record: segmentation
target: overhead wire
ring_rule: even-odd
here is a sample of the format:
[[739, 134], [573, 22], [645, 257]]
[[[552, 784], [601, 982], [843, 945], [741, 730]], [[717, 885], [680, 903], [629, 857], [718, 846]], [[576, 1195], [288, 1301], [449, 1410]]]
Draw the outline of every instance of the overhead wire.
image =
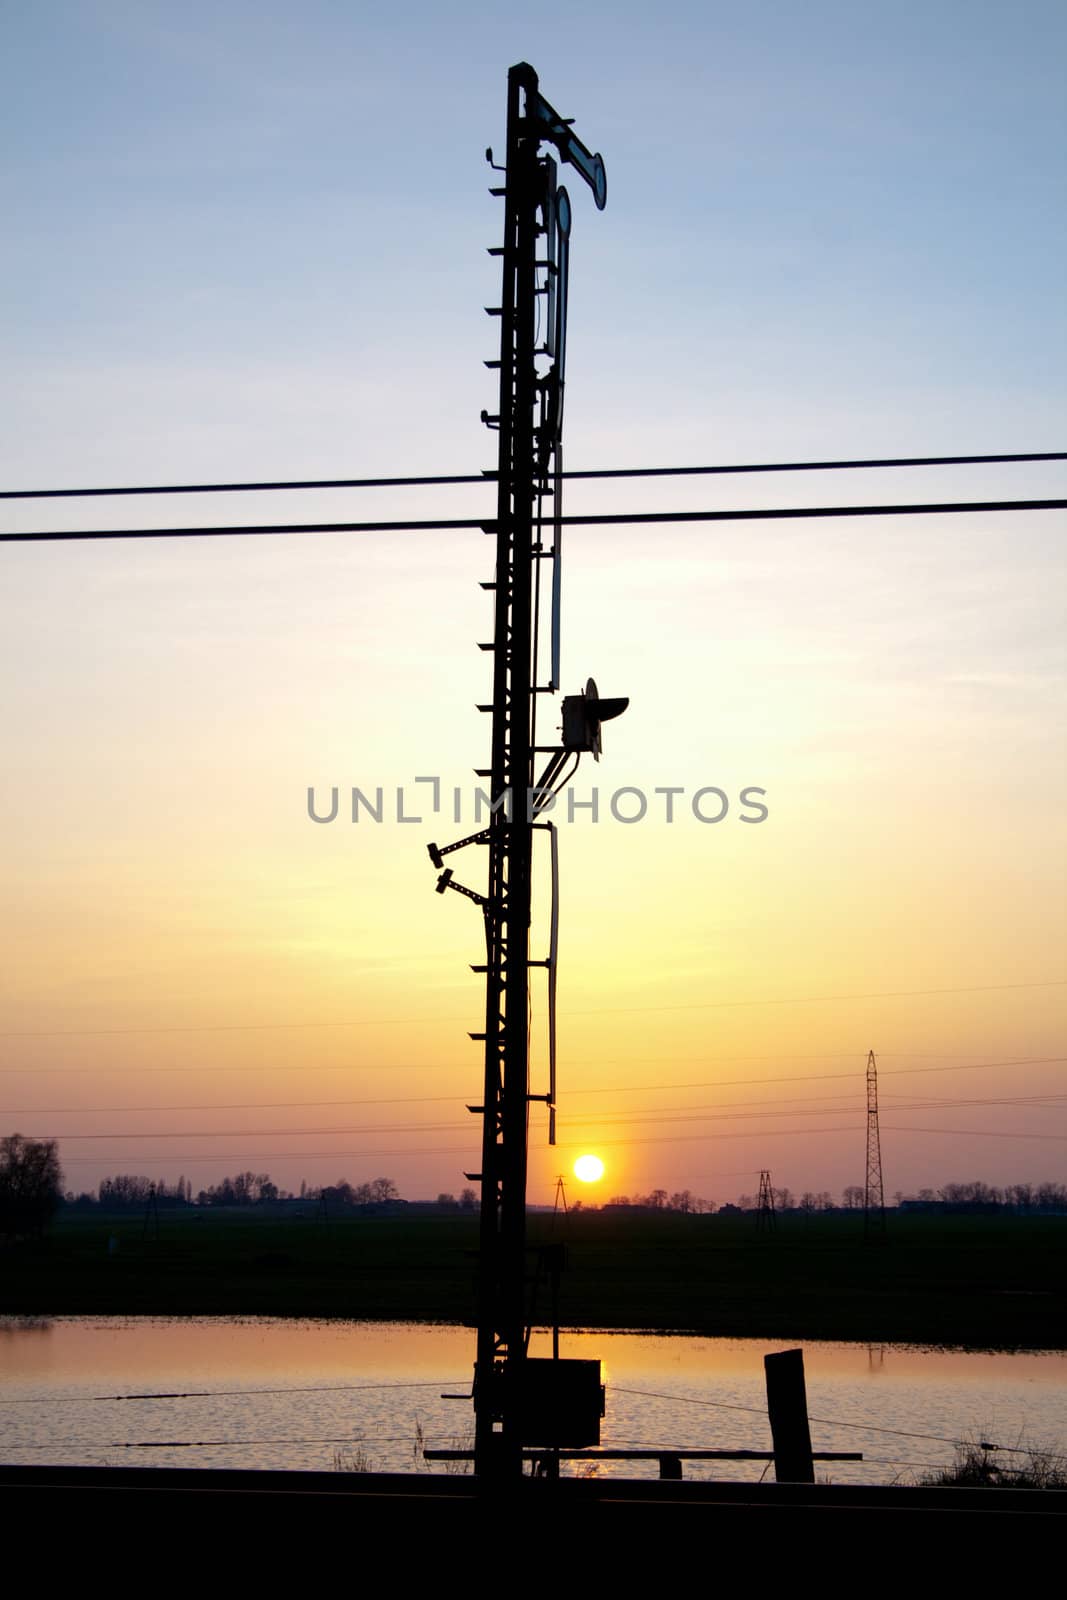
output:
[[[339, 1108], [403, 1104], [430, 1104], [453, 1103], [460, 1097], [454, 1093], [449, 1095], [381, 1097], [337, 1100], [298, 1100], [215, 1103], [185, 1103], [169, 1106], [144, 1105], [136, 1106], [42, 1107], [0, 1108], [0, 1115], [105, 1114], [131, 1112], [225, 1111], [259, 1109]], [[616, 1085], [571, 1089], [570, 1096], [611, 1093], [664, 1092], [711, 1088], [719, 1089], [764, 1084], [816, 1082], [825, 1079], [856, 1080], [857, 1072], [823, 1074], [802, 1074], [786, 1077], [693, 1081], [678, 1084]], [[1062, 1063], [1067, 1057], [1041, 1057], [935, 1067], [882, 1069], [883, 1078], [893, 1076]], [[819, 1098], [842, 1098], [837, 1094], [828, 1096], [786, 1097], [786, 1101]], [[767, 1102], [743, 1102], [749, 1104], [762, 1104]]]
[[70, 1404], [210, 1398], [247, 1398], [253, 1396], [265, 1396], [367, 1392], [437, 1388], [466, 1381], [452, 1378], [437, 1380], [422, 1380], [414, 1382], [401, 1382], [391, 1381], [382, 1383], [300, 1386], [229, 1390], [192, 1391], [89, 1395], [47, 1396], [38, 1398], [28, 1397], [0, 1400], [0, 1406], [43, 1404]]
[[[454, 1095], [381, 1097], [325, 1101], [286, 1101], [164, 1106], [6, 1108], [0, 1115], [35, 1115], [89, 1112], [96, 1114], [136, 1110], [152, 1111], [317, 1108], [369, 1105], [453, 1103], [458, 1096]], [[824, 1081], [855, 1081], [856, 1073], [841, 1071], [707, 1080], [688, 1080], [679, 1083], [613, 1084], [571, 1088], [569, 1097], [605, 1094], [624, 1094], [648, 1092], [679, 1092], [691, 1089], [721, 1089], [768, 1084], [793, 1084]], [[143, 1067], [111, 1066], [55, 1067], [47, 1065], [0, 1067], [0, 1073], [21, 1074], [45, 1072], [104, 1075], [219, 1071], [214, 1062], [208, 1067]], [[883, 1068], [883, 1077], [1057, 1064], [1067, 1057], [1032, 1057], [986, 1062], [956, 1062], [938, 1067]], [[357, 1073], [366, 1070], [417, 1071], [443, 1071], [443, 1064], [349, 1063], [341, 1066], [316, 1064], [314, 1071]], [[686, 1058], [666, 1056], [636, 1058], [630, 1062], [604, 1062], [613, 1065], [643, 1065], [662, 1061], [681, 1065]], [[700, 1057], [698, 1065], [718, 1060], [763, 1059], [813, 1059], [785, 1053], [781, 1056]], [[290, 1071], [288, 1064], [272, 1068], [259, 1064], [253, 1067], [226, 1064], [224, 1072]], [[854, 1053], [829, 1052], [827, 1056]]]
[[[566, 514], [556, 519], [557, 525], [573, 527], [607, 527], [736, 522], [804, 520], [929, 515], [1032, 512], [1067, 509], [1067, 498], [1024, 499], [832, 506], [797, 506], [681, 511]], [[17, 531], [0, 535], [0, 544], [39, 542], [74, 543], [101, 540], [115, 540], [293, 535], [297, 534], [496, 531], [495, 518], [479, 518], [267, 523], [222, 525]]]
[[[412, 476], [235, 481], [210, 483], [134, 485], [49, 489], [0, 490], [0, 499], [15, 500], [294, 491], [444, 486], [496, 483], [498, 474], [493, 469], [474, 474], [437, 474]], [[778, 473], [785, 472], [912, 468], [919, 467], [1057, 461], [1067, 459], [1067, 452], [1016, 452], [982, 454], [842, 459], [815, 461], [703, 465], [696, 466], [570, 470], [560, 474], [564, 479], [579, 480]]]
[[[924, 1432], [892, 1428], [835, 1418], [822, 1417], [809, 1414], [809, 1421], [829, 1426], [948, 1444], [958, 1447], [966, 1445], [968, 1440]], [[767, 1409], [733, 1402], [713, 1401], [698, 1397], [635, 1389], [613, 1384], [607, 1386], [609, 1392], [699, 1406], [740, 1411], [765, 1417]], [[1030, 1447], [993, 1444], [992, 1449], [1008, 1453], [1031, 1454]], [[1053, 1451], [1037, 1451], [1050, 1458], [1067, 1460], [1067, 1454]]]
[[[823, 1104], [813, 1109], [787, 1109], [787, 1105], [797, 1106], [805, 1097], [792, 1097], [788, 1102], [764, 1101], [666, 1107], [646, 1107], [624, 1115], [572, 1117], [568, 1120], [572, 1127], [612, 1127], [683, 1121], [747, 1121], [765, 1118], [784, 1118], [851, 1114], [865, 1108], [858, 1092], [854, 1101], [837, 1108]], [[148, 1129], [35, 1133], [31, 1137], [39, 1139], [66, 1140], [144, 1139], [203, 1137], [270, 1137], [283, 1134], [295, 1137], [314, 1137], [355, 1132], [362, 1134], [433, 1133], [458, 1131], [469, 1126], [465, 1121], [421, 1123], [363, 1124], [357, 1127], [301, 1128], [239, 1128], [162, 1131]], [[1056, 1106], [1067, 1100], [1067, 1094], [1051, 1093], [1002, 1097], [923, 1100], [913, 1104], [894, 1104], [891, 1109], [894, 1114], [941, 1109], [979, 1108], [1019, 1106], [1025, 1108]], [[821, 1101], [843, 1099], [842, 1095], [810, 1097]], [[460, 1095], [450, 1097], [451, 1103], [458, 1102]]]
[[925, 1134], [939, 1136], [990, 1138], [1060, 1142], [1067, 1142], [1067, 1135], [1061, 1134], [1031, 1132], [1019, 1130], [1015, 1131], [943, 1128], [895, 1127], [890, 1124], [883, 1124], [883, 1131], [909, 1134]]
[[[284, 1388], [138, 1393], [121, 1395], [23, 1397], [0, 1401], [2, 1406], [56, 1404], [109, 1403], [119, 1401], [145, 1402], [171, 1400], [229, 1398], [248, 1399], [294, 1395], [431, 1388], [460, 1383], [455, 1378], [430, 1381], [374, 1384], [297, 1386]], [[766, 1408], [660, 1391], [649, 1391], [616, 1384], [606, 1385], [608, 1393], [718, 1410], [726, 1409], [766, 1418]], [[826, 1426], [963, 1447], [972, 1441], [955, 1437], [810, 1414], [809, 1421]], [[408, 1443], [407, 1438], [388, 1439], [373, 1434], [360, 1439], [320, 1439], [281, 1441], [266, 1440], [162, 1441], [137, 1442], [139, 1446], [182, 1444], [212, 1445], [265, 1443], [392, 1442]], [[1036, 1454], [1046, 1458], [1067, 1460], [1067, 1453], [1028, 1446], [1011, 1446], [984, 1440], [978, 1446], [991, 1453]], [[84, 1443], [80, 1440], [59, 1440], [40, 1445], [20, 1445], [15, 1448], [49, 1448], [52, 1443]]]
[[65, 1445], [75, 1445], [81, 1450], [92, 1452], [103, 1450], [249, 1447], [266, 1445], [353, 1444], [376, 1443], [412, 1444], [410, 1438], [402, 1436], [387, 1437], [371, 1434], [364, 1436], [322, 1436], [313, 1438], [283, 1439], [274, 1438], [183, 1440], [111, 1441], [91, 1443], [78, 1439], [58, 1439], [45, 1442], [9, 1443], [6, 1448], [13, 1451], [26, 1450], [46, 1450]]
[[[138, 1154], [136, 1161], [141, 1165], [168, 1163], [295, 1159], [305, 1162], [342, 1159], [377, 1160], [388, 1157], [415, 1159], [426, 1157], [455, 1156], [470, 1158], [477, 1142], [472, 1134], [472, 1143], [460, 1146], [423, 1148], [408, 1146], [403, 1148], [348, 1150], [293, 1150], [222, 1152], [171, 1152], [165, 1155]], [[746, 1130], [602, 1139], [597, 1141], [605, 1150], [650, 1145], [748, 1140], [847, 1134], [855, 1136], [866, 1124], [858, 1122], [833, 1127]], [[1067, 1142], [1067, 1135], [975, 1129], [891, 1127], [896, 1135], [929, 1134], [968, 1138], [973, 1137], [1054, 1142]], [[98, 1165], [119, 1159], [108, 1152], [94, 1156], [64, 1157], [64, 1165]], [[558, 1148], [578, 1150], [584, 1141], [565, 1135], [558, 1140]]]
[[[1067, 986], [1067, 978], [1004, 983], [948, 986], [918, 989], [775, 997], [765, 997], [647, 1006], [576, 1008], [561, 1012], [560, 1016], [580, 1016], [670, 1012], [861, 1001], [867, 1000], [1013, 991]], [[292, 1030], [311, 1028], [382, 1026], [410, 1026], [415, 1022], [464, 1022], [469, 1018], [458, 1014], [413, 1015], [403, 1017], [267, 1022], [200, 1024], [156, 1024], [102, 1028], [49, 1029], [0, 1029], [0, 1038], [96, 1037], [152, 1033], [191, 1033]]]

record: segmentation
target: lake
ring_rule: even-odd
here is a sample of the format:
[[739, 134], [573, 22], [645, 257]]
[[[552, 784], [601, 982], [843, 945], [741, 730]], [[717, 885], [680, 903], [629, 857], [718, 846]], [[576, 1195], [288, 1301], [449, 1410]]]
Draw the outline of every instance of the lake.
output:
[[[267, 1318], [0, 1318], [0, 1458], [9, 1463], [330, 1469], [341, 1463], [388, 1471], [426, 1471], [419, 1446], [465, 1448], [473, 1437], [470, 1400], [440, 1398], [469, 1393], [474, 1334], [456, 1326]], [[825, 1463], [816, 1473], [837, 1482], [892, 1482], [952, 1462], [954, 1441], [987, 1440], [1002, 1447], [997, 1464], [1021, 1463], [1020, 1447], [1067, 1452], [1067, 1352], [1002, 1353], [829, 1343], [803, 1344], [814, 1449], [864, 1451], [864, 1463]], [[762, 1356], [798, 1343], [627, 1332], [564, 1331], [560, 1355], [601, 1359], [608, 1397], [601, 1444], [607, 1448], [769, 1449]], [[685, 1477], [751, 1479], [764, 1472], [763, 1463], [685, 1463]], [[597, 1464], [597, 1475], [655, 1476], [653, 1463]], [[551, 1354], [547, 1335], [535, 1333], [530, 1354]]]

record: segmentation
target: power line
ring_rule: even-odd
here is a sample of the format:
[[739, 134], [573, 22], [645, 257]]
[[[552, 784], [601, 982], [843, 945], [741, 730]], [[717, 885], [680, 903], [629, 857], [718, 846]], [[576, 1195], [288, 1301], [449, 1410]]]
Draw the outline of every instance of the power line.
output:
[[[864, 1109], [858, 1093], [850, 1104], [835, 1106], [820, 1105], [817, 1109], [788, 1109], [777, 1101], [747, 1102], [771, 1108], [757, 1111], [743, 1110], [729, 1104], [713, 1107], [689, 1104], [671, 1108], [650, 1108], [625, 1116], [567, 1117], [569, 1127], [612, 1127], [624, 1125], [713, 1120], [728, 1121], [760, 1119], [766, 1117], [806, 1117], [833, 1114], [849, 1115]], [[981, 1108], [1015, 1106], [1030, 1108], [1058, 1105], [1067, 1099], [1067, 1094], [990, 1099], [924, 1100], [911, 1104], [895, 1104], [892, 1112], [902, 1114], [933, 1109]], [[844, 1096], [817, 1097], [812, 1098], [838, 1100]], [[157, 1137], [146, 1133], [145, 1137]]]
[[[233, 1397], [242, 1399], [294, 1395], [433, 1388], [458, 1384], [458, 1379], [372, 1384], [308, 1386], [220, 1391], [194, 1391], [92, 1396], [69, 1395], [20, 1398], [0, 1401], [1, 1406], [57, 1404], [70, 1405], [122, 1401], [149, 1401]], [[728, 1409], [766, 1418], [766, 1408], [656, 1391], [644, 1391], [613, 1384], [608, 1386], [610, 1392], [713, 1409]], [[810, 1420], [828, 1426], [961, 1446], [968, 1441], [950, 1437], [811, 1415]], [[199, 1444], [361, 1442], [410, 1442], [406, 1438], [388, 1439], [373, 1435], [363, 1440], [336, 1441], [331, 1439], [280, 1441], [257, 1440], [235, 1441], [174, 1441], [178, 1443]], [[994, 1443], [988, 1447], [998, 1453], [1033, 1454], [1030, 1446], [1013, 1447]], [[1067, 1454], [1039, 1449], [1036, 1454], [1057, 1459], [1067, 1459]], [[49, 1448], [49, 1445], [25, 1444], [15, 1448]], [[164, 1446], [172, 1441], [153, 1441]], [[80, 1443], [74, 1439], [57, 1443]]]
[[[377, 1160], [388, 1157], [411, 1158], [457, 1156], [469, 1159], [477, 1143], [476, 1130], [472, 1130], [472, 1142], [468, 1145], [425, 1149], [406, 1148], [402, 1149], [310, 1151], [237, 1152], [173, 1153], [157, 1156], [140, 1154], [136, 1158], [139, 1164], [214, 1162], [222, 1160], [245, 1161], [252, 1159], [258, 1161], [290, 1159], [303, 1161], [348, 1159]], [[641, 1145], [686, 1142], [702, 1142], [726, 1139], [765, 1139], [790, 1136], [807, 1137], [811, 1134], [855, 1133], [856, 1126], [830, 1128], [751, 1131], [694, 1135], [661, 1135], [645, 1138], [598, 1140], [598, 1145], [608, 1149]], [[96, 1164], [117, 1159], [107, 1153], [95, 1156], [65, 1158], [65, 1165]], [[559, 1148], [578, 1149], [583, 1141], [562, 1139]]]
[[[14, 1108], [1, 1111], [6, 1116], [134, 1111], [266, 1109], [401, 1104], [430, 1104], [454, 1101], [459, 1095], [378, 1097], [336, 1101], [249, 1102], [236, 1104], [185, 1104], [173, 1107], [152, 1106], [44, 1108]], [[855, 1079], [854, 1072], [827, 1072], [709, 1080], [689, 1080], [680, 1083], [624, 1084], [600, 1085], [568, 1089], [569, 1096], [727, 1088], [765, 1084], [791, 1084]], [[221, 1069], [214, 1063], [207, 1067], [53, 1067], [45, 1065], [0, 1068], [0, 1073], [111, 1074], [185, 1072], [288, 1072], [295, 1069], [290, 1065], [279, 1067], [228, 1065]], [[885, 1075], [912, 1075], [1063, 1063], [1067, 1057], [1043, 1057], [979, 1062], [955, 1062], [941, 1066], [891, 1068]], [[360, 1063], [341, 1066], [314, 1066], [314, 1072], [335, 1071], [350, 1073], [373, 1070], [441, 1072], [443, 1063], [398, 1066], [390, 1063]], [[824, 1059], [838, 1055], [854, 1056], [856, 1052], [828, 1052], [798, 1055], [788, 1053], [750, 1056], [697, 1057], [698, 1063], [755, 1059], [793, 1060]], [[638, 1057], [627, 1063], [606, 1060], [603, 1065], [673, 1063], [680, 1065], [691, 1059], [669, 1055]], [[914, 1053], [907, 1052], [889, 1059], [911, 1058]]]
[[[615, 1385], [608, 1385], [610, 1392], [711, 1408], [736, 1410], [765, 1417], [767, 1409], [661, 1392], [636, 1390]], [[808, 1420], [829, 1426], [923, 1440], [959, 1446], [966, 1445], [965, 1440], [910, 1430], [897, 1429], [811, 1415]], [[996, 1444], [992, 1448], [1006, 1453], [1031, 1454], [1030, 1447], [1012, 1447]], [[1039, 1450], [1038, 1454], [1065, 1459], [1067, 1455]]]
[[69, 1140], [108, 1140], [207, 1138], [256, 1138], [280, 1135], [296, 1137], [315, 1137], [345, 1135], [432, 1133], [459, 1131], [467, 1127], [467, 1122], [455, 1122], [418, 1124], [408, 1123], [384, 1125], [366, 1124], [356, 1127], [297, 1128], [279, 1127], [252, 1129], [233, 1128], [225, 1129], [190, 1129], [168, 1132], [115, 1130], [89, 1133], [37, 1133], [29, 1136], [38, 1139]]
[[[379, 1160], [383, 1158], [411, 1158], [453, 1156], [469, 1158], [476, 1145], [476, 1130], [472, 1130], [472, 1143], [468, 1145], [427, 1149], [396, 1149], [305, 1151], [286, 1150], [266, 1152], [172, 1152], [166, 1155], [137, 1155], [136, 1160], [139, 1165], [167, 1163], [215, 1163], [221, 1161], [247, 1162], [291, 1159], [307, 1162], [322, 1160]], [[91, 1164], [95, 1166], [121, 1159], [106, 1153], [93, 1156], [64, 1157], [64, 1166]]]
[[[957, 994], [985, 993], [1067, 986], [1067, 979], [928, 988], [913, 990], [756, 998], [685, 1003], [665, 1006], [607, 1007], [572, 1009], [559, 1013], [565, 1016], [611, 1015], [653, 1012], [773, 1006]], [[414, 1022], [461, 1022], [470, 1020], [467, 1016], [438, 1014], [399, 1018], [367, 1018], [320, 1021], [229, 1023], [190, 1025], [174, 1024], [85, 1029], [0, 1030], [0, 1038], [89, 1037], [151, 1033], [191, 1033], [373, 1026], [410, 1026]]]
[[[268, 1152], [172, 1152], [166, 1155], [137, 1155], [136, 1160], [140, 1165], [167, 1163], [213, 1163], [221, 1160], [234, 1161], [296, 1160], [305, 1161], [352, 1159], [377, 1161], [383, 1158], [411, 1158], [454, 1156], [470, 1158], [473, 1144], [451, 1147], [356, 1150], [307, 1151], [287, 1150]], [[848, 1124], [843, 1126], [768, 1130], [762, 1129], [680, 1135], [660, 1135], [629, 1138], [597, 1139], [598, 1148], [625, 1148], [655, 1144], [700, 1143], [727, 1140], [770, 1140], [787, 1137], [808, 1137], [816, 1135], [856, 1134], [862, 1124]], [[927, 1128], [893, 1127], [888, 1130], [898, 1135], [927, 1134], [950, 1136], [1067, 1142], [1067, 1135], [950, 1128]], [[64, 1166], [91, 1164], [95, 1166], [120, 1159], [107, 1152], [93, 1156], [64, 1158]], [[589, 1140], [563, 1137], [558, 1148], [569, 1150], [579, 1150]], [[160, 1138], [166, 1135], [152, 1134], [139, 1137]], [[328, 1133], [368, 1130], [332, 1130]], [[257, 1136], [245, 1133], [237, 1136], [247, 1138]]]
[[797, 1004], [834, 1003], [847, 1001], [930, 996], [950, 994], [996, 992], [1019, 989], [1062, 987], [1067, 985], [1067, 980], [1043, 980], [1033, 982], [932, 988], [907, 991], [886, 991], [776, 998], [765, 998], [676, 1004], [661, 1006], [623, 1007], [605, 1007], [560, 1013], [571, 1016], [580, 1015], [625, 1014], [640, 1012], [652, 1012], [736, 1008], [765, 1005], [771, 1006]]
[[123, 1449], [162, 1449], [260, 1446], [264, 1445], [355, 1444], [412, 1444], [411, 1438], [402, 1436], [386, 1437], [373, 1434], [365, 1436], [329, 1436], [312, 1438], [284, 1439], [270, 1438], [187, 1440], [107, 1441], [90, 1443], [80, 1438], [67, 1439], [61, 1438], [42, 1443], [28, 1442], [9, 1445], [14, 1450], [45, 1450], [64, 1445], [73, 1445], [90, 1452]]
[[49, 1396], [41, 1398], [0, 1399], [0, 1406], [13, 1406], [43, 1404], [82, 1404], [121, 1401], [149, 1401], [203, 1398], [267, 1396], [364, 1392], [387, 1390], [435, 1389], [448, 1385], [454, 1386], [463, 1380], [450, 1378], [441, 1380], [424, 1380], [416, 1382], [389, 1382], [385, 1383], [246, 1389], [223, 1391], [198, 1391], [96, 1395]]
[[[567, 1118], [570, 1128], [617, 1128], [635, 1123], [696, 1122], [753, 1122], [761, 1117], [824, 1117], [828, 1115], [847, 1115], [862, 1109], [860, 1097], [841, 1094], [794, 1095], [784, 1101], [776, 1098], [757, 1101], [726, 1101], [714, 1106], [650, 1106], [626, 1116], [611, 1112]], [[139, 1128], [133, 1131], [110, 1130], [105, 1133], [32, 1133], [34, 1139], [267, 1139], [277, 1134], [293, 1134], [294, 1138], [316, 1138], [335, 1133], [456, 1133], [467, 1126], [467, 1122], [366, 1123], [355, 1128], [185, 1128], [177, 1133]], [[961, 1107], [1019, 1106], [1030, 1107], [1058, 1106], [1067, 1100], [1067, 1094], [1004, 1094], [998, 1098], [928, 1099], [893, 1106], [894, 1113], [918, 1110], [957, 1110]], [[844, 1106], [820, 1106], [804, 1110], [805, 1102], [812, 1101], [850, 1101]], [[150, 1112], [167, 1107], [130, 1106], [111, 1109]], [[463, 1097], [458, 1093], [434, 1097], [455, 1104]], [[75, 1112], [52, 1110], [44, 1115], [81, 1115]], [[23, 1111], [2, 1113], [8, 1117], [28, 1115]], [[222, 1110], [228, 1107], [202, 1106], [200, 1110]], [[309, 1107], [332, 1103], [309, 1101]], [[249, 1111], [257, 1108], [249, 1106], [236, 1108]]]
[[[741, 1079], [689, 1081], [677, 1084], [612, 1085], [568, 1090], [568, 1096], [607, 1093], [614, 1094], [653, 1091], [683, 1090], [691, 1088], [727, 1088], [760, 1084], [803, 1083], [821, 1081], [856, 1080], [856, 1072], [809, 1073]], [[970, 1062], [934, 1067], [917, 1067], [892, 1069], [884, 1075], [908, 1075], [1062, 1063], [1067, 1057], [1044, 1057], [974, 1063]], [[665, 1061], [673, 1060], [669, 1055], [653, 1059]]]
[[[180, 1130], [116, 1130], [85, 1132], [36, 1132], [29, 1136], [37, 1140], [74, 1141], [205, 1138], [255, 1138], [276, 1136], [317, 1137], [349, 1134], [424, 1134], [461, 1131], [469, 1126], [465, 1121], [432, 1123], [364, 1124], [358, 1127], [304, 1128], [281, 1127]], [[690, 1105], [646, 1108], [624, 1116], [588, 1115], [568, 1118], [568, 1125], [575, 1129], [591, 1127], [604, 1128], [695, 1121], [748, 1121], [766, 1118], [798, 1118], [834, 1114], [849, 1115], [863, 1108], [857, 1095], [853, 1103], [834, 1107], [822, 1105], [815, 1109], [785, 1109], [783, 1103], [764, 1101], [712, 1106]], [[1067, 1095], [1041, 1094], [988, 1099], [922, 1100], [914, 1104], [895, 1104], [893, 1111], [900, 1114], [927, 1110], [1018, 1106], [1028, 1108], [1057, 1105], [1067, 1099]], [[771, 1108], [751, 1110], [739, 1109], [746, 1104]], [[840, 1100], [842, 1095], [812, 1098]], [[462, 1098], [458, 1094], [447, 1098], [453, 1103]], [[1035, 1134], [1028, 1137], [1051, 1137]]]
[[[198, 484], [117, 486], [64, 489], [0, 491], [0, 499], [16, 500], [248, 492], [296, 491], [494, 484], [498, 475], [492, 469], [476, 474], [447, 474], [389, 477], [251, 481]], [[754, 474], [785, 472], [878, 469], [1065, 460], [1067, 452], [1029, 452], [970, 455], [958, 455], [676, 467], [620, 468], [563, 471], [562, 478], [571, 480]]]
[[[458, 1092], [447, 1095], [362, 1098], [337, 1100], [293, 1100], [264, 1102], [192, 1103], [169, 1105], [42, 1107], [0, 1108], [0, 1116], [120, 1114], [131, 1112], [155, 1113], [228, 1111], [258, 1109], [328, 1109], [360, 1106], [450, 1104], [463, 1097]], [[855, 1073], [805, 1074], [783, 1077], [688, 1082], [679, 1084], [613, 1085], [571, 1089], [568, 1096], [713, 1088], [725, 1090], [732, 1087], [768, 1083], [801, 1083], [832, 1079], [855, 1080]], [[1062, 1063], [1067, 1057], [1031, 1058], [930, 1068], [896, 1068], [898, 1075]], [[999, 1104], [1034, 1099], [1032, 1095], [1012, 1097], [1004, 1100], [977, 1102], [983, 1104]], [[937, 1101], [922, 1102], [931, 1105], [964, 1103]], [[1067, 1097], [1040, 1095], [1041, 1100]], [[842, 1098], [837, 1095], [802, 1098]], [[672, 1060], [669, 1055], [655, 1059]], [[740, 1102], [751, 1104], [764, 1104], [768, 1102]], [[894, 1074], [883, 1070], [883, 1077]]]
[[910, 1127], [905, 1129], [890, 1127], [886, 1130], [896, 1133], [944, 1135], [970, 1137], [1036, 1140], [1059, 1142], [1067, 1142], [1067, 1135], [1026, 1132], [1008, 1132], [1000, 1130], [989, 1131], [972, 1129], [968, 1130], [941, 1128], [922, 1128]]
[[[721, 510], [562, 515], [557, 524], [578, 527], [761, 521], [1037, 511], [1067, 508], [1067, 499], [1026, 499], [839, 506], [757, 508]], [[71, 543], [107, 539], [127, 540], [185, 537], [201, 538], [350, 532], [363, 533], [495, 531], [495, 521], [485, 518], [215, 525], [156, 528], [15, 532], [0, 536], [0, 543], [45, 542]]]

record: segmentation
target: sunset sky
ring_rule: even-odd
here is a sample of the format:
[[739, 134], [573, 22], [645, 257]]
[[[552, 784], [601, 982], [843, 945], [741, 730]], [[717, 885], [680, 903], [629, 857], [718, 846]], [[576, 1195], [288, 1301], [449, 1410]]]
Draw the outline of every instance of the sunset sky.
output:
[[[566, 444], [572, 469], [1064, 449], [1064, 8], [1056, 3], [786, 4], [540, 5], [526, 24], [501, 5], [81, 3], [8, 7], [3, 20], [4, 350], [0, 481], [11, 488], [481, 471], [496, 461], [478, 412], [493, 405], [494, 305], [501, 218], [483, 148], [502, 150], [506, 68], [529, 59], [548, 98], [608, 165], [606, 212], [574, 180]], [[1064, 516], [1044, 513], [571, 530], [566, 541], [563, 684], [632, 698], [573, 792], [600, 791], [601, 820], [561, 818], [560, 1137], [555, 1151], [532, 1113], [530, 1199], [544, 1204], [582, 1149], [608, 1165], [595, 1198], [662, 1187], [723, 1201], [756, 1189], [760, 1167], [796, 1192], [863, 1183], [865, 1057], [879, 1057], [886, 1194], [955, 1179], [1062, 1180], [1067, 1149], [1064, 1006]], [[480, 917], [459, 896], [437, 896], [425, 846], [469, 832], [476, 768], [488, 765], [489, 664], [491, 541], [462, 532], [9, 546], [4, 561], [0, 1131], [58, 1137], [69, 1188], [120, 1170], [202, 1185], [249, 1167], [286, 1186], [390, 1175], [409, 1199], [459, 1191], [477, 1160], [481, 1060]], [[572, 484], [571, 512], [1064, 496], [1067, 470], [1059, 464]], [[0, 530], [491, 515], [478, 487], [0, 504]], [[404, 793], [420, 824], [347, 820], [351, 786]], [[463, 821], [432, 815], [428, 774], [463, 792]], [[624, 785], [651, 798], [640, 823], [614, 821], [608, 801]], [[698, 822], [688, 800], [709, 785], [731, 797], [721, 823]], [[534, 978], [534, 1089], [543, 1086], [544, 996]], [[337, 822], [310, 821], [307, 788], [343, 795]], [[742, 823], [735, 797], [765, 789], [766, 821]], [[458, 857], [456, 875], [480, 887], [485, 858]], [[684, 789], [671, 825], [654, 789]]]

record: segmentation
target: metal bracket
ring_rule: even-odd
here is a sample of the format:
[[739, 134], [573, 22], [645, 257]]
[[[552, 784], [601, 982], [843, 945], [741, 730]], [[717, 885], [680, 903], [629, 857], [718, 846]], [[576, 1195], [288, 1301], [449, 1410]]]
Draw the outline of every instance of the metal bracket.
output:
[[442, 858], [446, 855], [465, 847], [470, 844], [489, 844], [489, 829], [483, 829], [477, 833], [466, 837], [443, 847], [438, 847], [434, 842], [427, 846], [429, 856], [433, 865], [439, 870], [442, 866]]
[[484, 908], [488, 907], [490, 903], [487, 897], [455, 881], [451, 869], [445, 869], [441, 874], [436, 885], [436, 892], [442, 894], [449, 888], [469, 899]]

